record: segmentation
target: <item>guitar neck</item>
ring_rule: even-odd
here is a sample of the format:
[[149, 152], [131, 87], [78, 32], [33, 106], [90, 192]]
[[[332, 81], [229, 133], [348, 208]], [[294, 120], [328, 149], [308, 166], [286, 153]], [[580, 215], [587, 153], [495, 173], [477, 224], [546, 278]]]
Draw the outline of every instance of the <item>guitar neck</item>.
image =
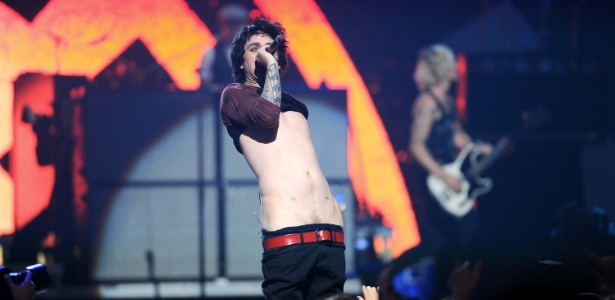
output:
[[488, 168], [503, 154], [505, 149], [508, 142], [508, 138], [501, 138], [497, 143], [493, 150], [491, 154], [486, 157], [482, 159], [469, 169], [466, 173], [470, 176], [477, 176], [481, 174]]

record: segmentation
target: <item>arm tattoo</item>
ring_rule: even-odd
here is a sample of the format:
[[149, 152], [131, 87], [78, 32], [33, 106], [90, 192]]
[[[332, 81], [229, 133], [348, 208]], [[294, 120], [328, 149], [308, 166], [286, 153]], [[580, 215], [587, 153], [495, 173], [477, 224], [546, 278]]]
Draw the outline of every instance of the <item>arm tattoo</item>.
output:
[[278, 63], [271, 64], [267, 68], [267, 74], [263, 89], [261, 96], [271, 102], [279, 106], [281, 105], [281, 92], [280, 77], [278, 69]]

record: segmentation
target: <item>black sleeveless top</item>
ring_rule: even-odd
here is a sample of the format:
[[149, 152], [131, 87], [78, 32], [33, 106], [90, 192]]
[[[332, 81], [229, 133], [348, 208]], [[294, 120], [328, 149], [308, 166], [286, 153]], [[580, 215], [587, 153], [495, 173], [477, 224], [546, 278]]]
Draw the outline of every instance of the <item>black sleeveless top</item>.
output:
[[449, 163], [455, 160], [457, 153], [456, 147], [454, 143], [454, 123], [456, 122], [457, 118], [455, 107], [453, 100], [450, 96], [445, 99], [450, 103], [451, 110], [449, 111], [444, 107], [436, 96], [432, 92], [427, 92], [435, 101], [442, 114], [441, 119], [435, 122], [432, 126], [432, 128], [426, 143], [428, 149], [431, 154], [438, 163], [443, 164]]

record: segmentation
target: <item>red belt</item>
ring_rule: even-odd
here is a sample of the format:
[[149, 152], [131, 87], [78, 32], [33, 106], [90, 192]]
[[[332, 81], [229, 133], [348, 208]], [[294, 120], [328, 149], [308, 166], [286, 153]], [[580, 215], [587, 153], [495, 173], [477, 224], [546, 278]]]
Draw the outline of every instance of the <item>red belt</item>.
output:
[[265, 250], [297, 244], [304, 243], [310, 243], [322, 241], [331, 241], [339, 243], [344, 243], [344, 237], [343, 232], [340, 232], [328, 230], [318, 230], [314, 231], [299, 233], [295, 233], [279, 236], [265, 238], [263, 242], [263, 246]]

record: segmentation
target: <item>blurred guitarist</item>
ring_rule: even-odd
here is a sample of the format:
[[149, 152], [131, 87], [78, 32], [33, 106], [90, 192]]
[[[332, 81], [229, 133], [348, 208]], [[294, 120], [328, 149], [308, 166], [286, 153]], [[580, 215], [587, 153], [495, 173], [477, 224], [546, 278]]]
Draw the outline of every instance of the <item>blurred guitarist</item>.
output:
[[421, 236], [421, 243], [416, 247], [408, 250], [392, 263], [392, 273], [396, 274], [423, 258], [429, 257], [435, 260], [434, 299], [440, 299], [447, 293], [446, 284], [448, 276], [457, 265], [470, 258], [466, 254], [473, 242], [478, 225], [478, 220], [474, 210], [462, 216], [456, 216], [445, 210], [428, 191], [426, 181], [429, 174], [441, 180], [448, 189], [457, 193], [462, 192], [462, 182], [461, 178], [446, 171], [444, 166], [455, 161], [460, 151], [470, 145], [476, 154], [485, 155], [492, 153], [492, 145], [485, 143], [474, 143], [462, 126], [457, 116], [455, 102], [449, 91], [457, 77], [455, 65], [455, 55], [447, 46], [436, 44], [420, 50], [413, 78], [420, 93], [413, 104], [409, 143], [408, 147], [414, 161], [408, 185]]

